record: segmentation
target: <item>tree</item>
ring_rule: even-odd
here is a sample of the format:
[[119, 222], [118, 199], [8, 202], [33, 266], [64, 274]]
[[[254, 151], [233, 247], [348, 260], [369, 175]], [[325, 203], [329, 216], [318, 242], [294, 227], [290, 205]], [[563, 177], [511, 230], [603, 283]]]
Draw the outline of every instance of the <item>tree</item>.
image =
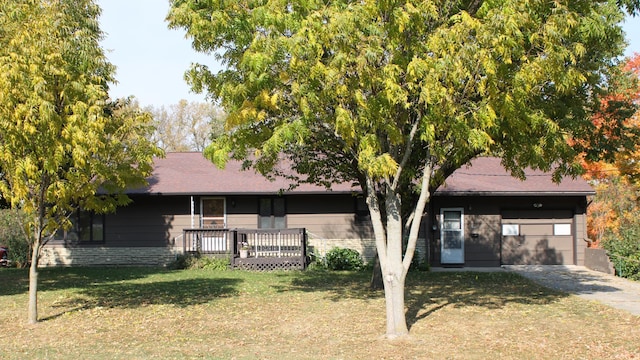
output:
[[220, 135], [223, 131], [224, 113], [221, 109], [210, 103], [198, 103], [194, 102], [190, 103], [185, 100], [181, 100], [178, 104], [172, 105], [167, 109], [163, 106], [158, 108], [150, 107], [146, 110], [153, 114], [155, 128], [156, 128], [151, 139], [165, 151], [203, 151], [210, 142], [211, 138]]
[[12, 208], [20, 208], [27, 218], [23, 227], [32, 249], [29, 277], [29, 323], [37, 322], [38, 263], [43, 247], [54, 235], [57, 229], [70, 226], [69, 215], [77, 209], [102, 213], [114, 210], [116, 206], [126, 204], [129, 200], [122, 191], [129, 185], [143, 184], [151, 169], [153, 156], [161, 154], [145, 137], [150, 129], [150, 117], [146, 114], [126, 110], [126, 101], [108, 102], [108, 84], [113, 81], [114, 68], [107, 60], [99, 44], [102, 34], [96, 21], [101, 9], [90, 0], [0, 0], [0, 167], [2, 174], [0, 193]]
[[204, 65], [194, 65], [186, 75], [194, 91], [205, 91], [228, 111], [227, 132], [206, 149], [205, 155], [221, 167], [228, 158], [249, 159], [248, 163], [267, 175], [281, 173], [277, 166], [282, 157], [290, 160], [299, 176], [296, 181], [326, 184], [348, 181], [361, 185], [370, 211], [383, 278], [386, 307], [386, 337], [393, 338], [408, 334], [405, 316], [404, 283], [413, 256], [421, 220], [432, 192], [456, 169], [482, 154], [497, 154], [511, 174], [522, 178], [526, 166], [554, 172], [555, 178], [581, 171], [575, 160], [577, 152], [590, 150], [569, 145], [568, 138], [582, 138], [592, 133], [591, 112], [597, 108], [623, 47], [623, 35], [619, 25], [624, 16], [621, 5], [634, 13], [640, 4], [635, 0], [618, 3], [607, 1], [477, 1], [390, 1], [292, 1], [284, 0], [203, 2], [194, 0], [173, 0], [168, 17], [170, 27], [186, 29], [195, 50], [216, 54], [227, 68], [215, 74]]
[[[635, 224], [632, 220], [636, 217], [638, 194], [640, 190], [640, 112], [637, 108], [640, 104], [640, 54], [636, 54], [620, 65], [620, 73], [611, 81], [609, 94], [601, 100], [601, 108], [593, 115], [594, 133], [606, 138], [620, 140], [613, 142], [623, 146], [613, 149], [613, 156], [603, 160], [589, 158], [581, 153], [580, 160], [585, 170], [584, 178], [591, 182], [596, 190], [596, 196], [588, 208], [588, 232], [591, 246], [598, 247], [604, 236], [608, 234], [619, 235], [627, 227]], [[585, 148], [601, 147], [589, 143], [590, 138], [575, 140], [582, 143]]]

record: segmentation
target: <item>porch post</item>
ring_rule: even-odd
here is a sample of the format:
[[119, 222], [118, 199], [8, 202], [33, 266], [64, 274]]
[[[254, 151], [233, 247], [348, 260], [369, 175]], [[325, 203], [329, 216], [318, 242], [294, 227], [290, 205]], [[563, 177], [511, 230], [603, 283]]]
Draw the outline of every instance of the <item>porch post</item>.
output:
[[193, 230], [194, 226], [194, 199], [192, 195], [190, 198], [190, 199], [191, 223], [191, 227]]

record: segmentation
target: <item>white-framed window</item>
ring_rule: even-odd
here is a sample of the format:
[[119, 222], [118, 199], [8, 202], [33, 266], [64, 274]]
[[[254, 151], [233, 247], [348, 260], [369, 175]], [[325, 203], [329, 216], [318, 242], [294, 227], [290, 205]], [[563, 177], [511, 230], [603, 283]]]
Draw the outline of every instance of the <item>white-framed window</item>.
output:
[[559, 236], [568, 235], [572, 235], [571, 226], [571, 224], [554, 224], [554, 235]]
[[502, 235], [505, 236], [516, 236], [520, 235], [520, 231], [519, 233], [520, 228], [518, 224], [502, 224]]
[[201, 203], [201, 224], [200, 224], [202, 228], [217, 228], [221, 229], [226, 227], [225, 206], [225, 198], [202, 198]]

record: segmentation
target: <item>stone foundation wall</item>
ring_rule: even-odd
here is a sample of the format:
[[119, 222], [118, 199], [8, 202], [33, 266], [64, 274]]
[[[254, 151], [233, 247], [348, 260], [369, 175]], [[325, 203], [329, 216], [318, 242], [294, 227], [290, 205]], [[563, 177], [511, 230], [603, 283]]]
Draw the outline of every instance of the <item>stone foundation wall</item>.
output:
[[38, 265], [43, 267], [60, 266], [165, 266], [175, 260], [176, 256], [181, 252], [173, 248], [161, 247], [134, 247], [118, 248], [96, 247], [76, 247], [72, 248], [60, 247], [45, 247]]
[[[335, 247], [352, 249], [358, 251], [366, 262], [374, 260], [376, 253], [375, 239], [322, 239], [309, 236], [308, 239], [308, 251], [310, 255], [314, 254], [318, 256], [323, 256], [330, 250]], [[421, 261], [424, 261], [426, 254], [426, 244], [425, 239], [419, 238], [417, 242], [416, 251], [416, 256], [420, 257]]]
[[[182, 246], [168, 247], [99, 247], [92, 246], [79, 247], [45, 246], [38, 266], [44, 267], [63, 266], [165, 266], [175, 260], [177, 255], [182, 253]], [[334, 247], [347, 248], [358, 251], [366, 262], [372, 261], [376, 255], [375, 239], [322, 239], [309, 236], [308, 241], [308, 255], [323, 256]], [[425, 239], [418, 239], [417, 254], [423, 262], [426, 254]]]

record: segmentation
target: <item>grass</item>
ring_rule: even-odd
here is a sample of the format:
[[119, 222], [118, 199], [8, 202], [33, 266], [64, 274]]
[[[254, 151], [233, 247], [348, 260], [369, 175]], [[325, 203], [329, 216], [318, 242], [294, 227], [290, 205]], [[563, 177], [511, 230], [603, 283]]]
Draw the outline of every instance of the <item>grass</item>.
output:
[[511, 273], [411, 273], [407, 281], [407, 317], [411, 334], [409, 339], [394, 341], [383, 340], [385, 325], [383, 294], [367, 290], [369, 274], [365, 272], [325, 272], [321, 271], [261, 273], [237, 271], [171, 270], [143, 268], [61, 268], [40, 270], [39, 321], [38, 325], [27, 325], [27, 271], [17, 269], [0, 269], [0, 343], [3, 359], [43, 358], [54, 359], [83, 358], [102, 359], [192, 358], [215, 359], [427, 359], [619, 359], [640, 358], [640, 318], [599, 304], [549, 290]]

